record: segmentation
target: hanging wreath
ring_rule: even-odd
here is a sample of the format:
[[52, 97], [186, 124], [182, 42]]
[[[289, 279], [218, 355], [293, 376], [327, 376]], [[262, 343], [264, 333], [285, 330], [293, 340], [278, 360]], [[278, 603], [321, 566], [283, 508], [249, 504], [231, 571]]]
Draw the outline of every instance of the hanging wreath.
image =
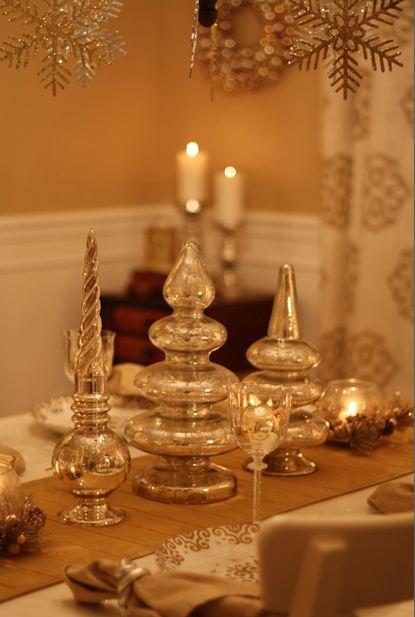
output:
[[[295, 31], [293, 27], [294, 19], [291, 15], [287, 14], [284, 4], [281, 0], [218, 0], [216, 7], [217, 13], [216, 24], [209, 28], [199, 26], [198, 59], [208, 64], [214, 85], [219, 85], [227, 92], [250, 90], [268, 82], [275, 82], [279, 77], [286, 64], [287, 53], [292, 42], [291, 38]], [[235, 37], [232, 19], [235, 13], [245, 7], [250, 8], [254, 10], [261, 24], [261, 32], [257, 41], [253, 44], [245, 47], [238, 44]]]

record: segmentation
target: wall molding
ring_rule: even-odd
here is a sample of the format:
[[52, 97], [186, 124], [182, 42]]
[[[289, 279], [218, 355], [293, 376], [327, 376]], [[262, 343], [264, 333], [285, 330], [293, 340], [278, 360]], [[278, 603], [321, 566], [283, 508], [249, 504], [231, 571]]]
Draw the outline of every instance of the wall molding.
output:
[[43, 213], [0, 218], [0, 273], [54, 269], [69, 267], [82, 261], [86, 236], [89, 228], [93, 226], [97, 233], [101, 259], [103, 263], [111, 261], [140, 261], [142, 257], [142, 247], [140, 241], [147, 226], [154, 223], [156, 218], [158, 224], [177, 225], [177, 214], [172, 206], [164, 204], [147, 206], [93, 209], [65, 212]]
[[[138, 268], [144, 261], [144, 235], [146, 227], [153, 224], [180, 226], [180, 214], [172, 204], [155, 204], [138, 206], [95, 209], [0, 217], [0, 274], [64, 268], [79, 264], [82, 259], [87, 231], [91, 226], [96, 229], [102, 263], [115, 262], [135, 262]], [[269, 212], [254, 211], [246, 214], [238, 232], [239, 266], [242, 278], [247, 282], [243, 271], [260, 270], [274, 274], [280, 265], [285, 262], [293, 263], [297, 270], [314, 273], [319, 268], [319, 229], [317, 217]], [[213, 269], [217, 268], [220, 245], [220, 234], [208, 210], [203, 220], [204, 236], [203, 246], [206, 261]], [[260, 287], [264, 287], [266, 277], [259, 280], [255, 277]]]

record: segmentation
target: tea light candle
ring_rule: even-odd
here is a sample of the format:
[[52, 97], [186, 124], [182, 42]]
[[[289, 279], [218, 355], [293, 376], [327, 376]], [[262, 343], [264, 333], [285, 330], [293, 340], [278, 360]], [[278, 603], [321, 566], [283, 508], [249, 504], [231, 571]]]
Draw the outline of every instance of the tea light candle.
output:
[[245, 177], [232, 166], [228, 166], [222, 171], [215, 175], [214, 184], [214, 214], [216, 221], [225, 226], [234, 229], [238, 224], [242, 214], [244, 199]]
[[207, 197], [207, 182], [208, 156], [206, 152], [200, 150], [199, 145], [195, 142], [189, 142], [184, 151], [178, 152], [176, 157], [177, 169], [177, 199], [180, 204], [185, 204], [191, 200], [199, 202], [205, 201]]
[[347, 409], [344, 410], [339, 413], [339, 419], [344, 421], [345, 420], [350, 417], [356, 416], [360, 411], [360, 409], [361, 405], [360, 405], [354, 400], [350, 400], [347, 404]]

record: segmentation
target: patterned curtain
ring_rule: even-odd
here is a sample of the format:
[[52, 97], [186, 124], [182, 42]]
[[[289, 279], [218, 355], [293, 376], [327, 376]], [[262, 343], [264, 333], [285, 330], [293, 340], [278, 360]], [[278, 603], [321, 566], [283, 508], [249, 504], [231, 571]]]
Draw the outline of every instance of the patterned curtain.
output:
[[356, 377], [376, 382], [387, 394], [399, 389], [404, 396], [412, 397], [413, 363], [413, 192], [413, 11], [412, 2], [407, 1], [402, 17], [394, 24], [390, 37], [400, 42], [404, 69], [398, 67], [392, 72], [374, 72], [366, 64], [360, 89], [346, 101], [331, 89], [325, 75], [322, 128], [323, 170], [322, 193], [322, 230], [321, 349], [323, 357], [321, 376], [324, 381], [345, 377]]

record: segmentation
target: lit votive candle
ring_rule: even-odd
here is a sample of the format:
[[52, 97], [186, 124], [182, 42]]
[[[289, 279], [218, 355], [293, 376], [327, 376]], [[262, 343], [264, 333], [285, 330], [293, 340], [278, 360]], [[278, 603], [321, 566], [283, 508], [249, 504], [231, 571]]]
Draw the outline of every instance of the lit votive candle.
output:
[[359, 415], [373, 416], [381, 410], [383, 399], [382, 394], [378, 386], [373, 383], [356, 379], [343, 379], [329, 382], [324, 391], [318, 405], [320, 414], [332, 423], [338, 420], [345, 422], [349, 418]]
[[[177, 171], [177, 199], [180, 204], [186, 206], [187, 202], [192, 202], [200, 203], [206, 201], [207, 197], [207, 183], [208, 157], [207, 153], [199, 149], [199, 145], [195, 142], [189, 142], [184, 151], [178, 152], [176, 157]], [[189, 204], [190, 211], [195, 211], [191, 204]]]
[[217, 222], [226, 227], [233, 229], [239, 224], [242, 213], [244, 204], [245, 179], [242, 173], [238, 171], [232, 166], [228, 166], [223, 171], [216, 173], [214, 181], [214, 216]]

